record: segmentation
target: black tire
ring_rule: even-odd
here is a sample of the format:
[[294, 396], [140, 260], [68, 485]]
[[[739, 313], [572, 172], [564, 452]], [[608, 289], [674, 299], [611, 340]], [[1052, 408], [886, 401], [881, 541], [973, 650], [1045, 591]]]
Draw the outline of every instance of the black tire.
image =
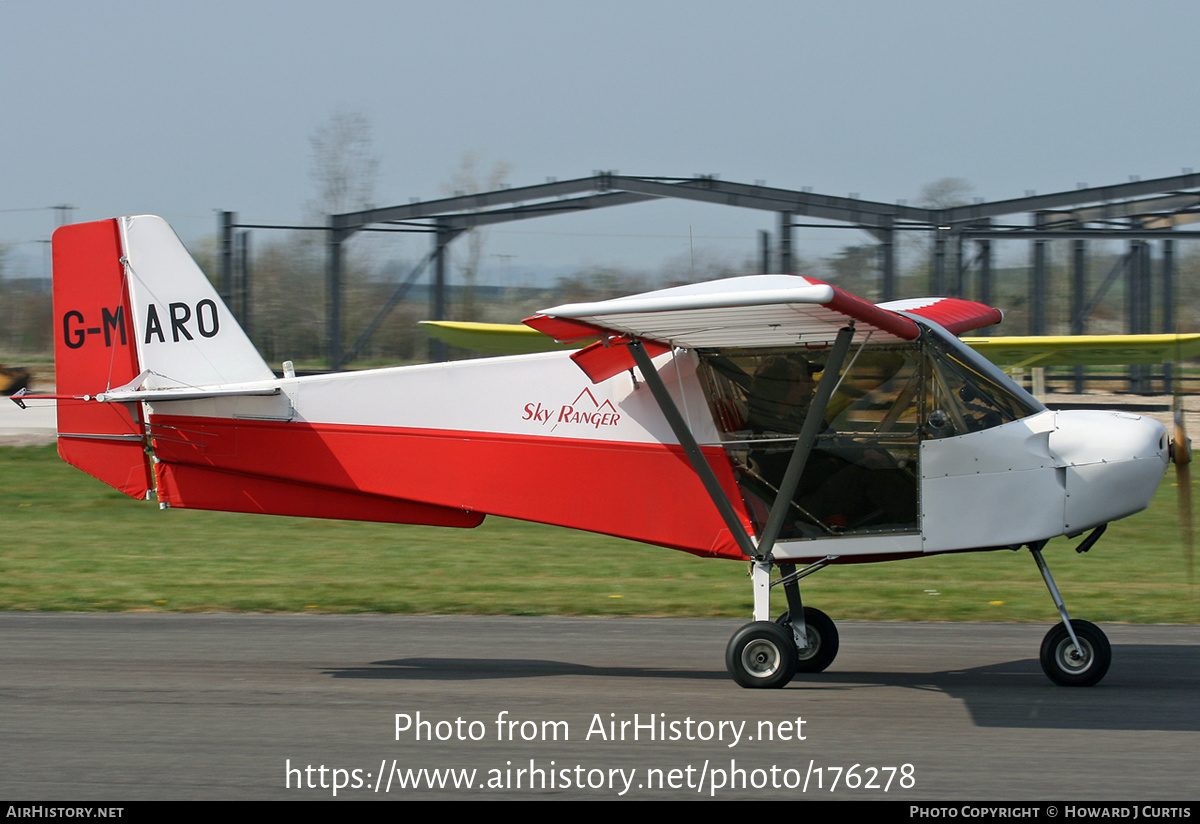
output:
[[730, 673], [738, 684], [746, 688], [781, 688], [790, 682], [796, 671], [797, 659], [795, 646], [790, 636], [790, 632], [769, 621], [760, 621], [745, 625], [732, 636], [726, 651], [726, 664]]
[[[840, 646], [839, 634], [835, 624], [831, 618], [819, 609], [804, 607], [804, 614], [808, 644], [805, 649], [797, 649], [797, 672], [806, 673], [819, 673], [829, 667], [836, 658]], [[788, 635], [792, 637], [790, 614], [786, 612], [775, 622], [787, 631]]]
[[1082, 657], [1078, 654], [1064, 623], [1059, 623], [1048, 632], [1041, 645], [1040, 659], [1043, 670], [1052, 681], [1061, 686], [1091, 686], [1099, 682], [1105, 675], [1111, 663], [1111, 645], [1102, 630], [1089, 622], [1081, 620], [1072, 620], [1071, 624], [1082, 649]]

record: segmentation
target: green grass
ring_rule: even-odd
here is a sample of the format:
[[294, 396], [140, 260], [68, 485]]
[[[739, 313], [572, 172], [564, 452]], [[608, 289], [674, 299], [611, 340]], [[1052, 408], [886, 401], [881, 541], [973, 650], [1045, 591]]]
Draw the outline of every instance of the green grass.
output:
[[[491, 518], [474, 531], [160, 509], [155, 504], [131, 500], [57, 460], [53, 447], [0, 448], [0, 609], [67, 611], [193, 611], [445, 613], [749, 617], [750, 587], [745, 563], [704, 559], [628, 541], [559, 528]], [[902, 562], [829, 568], [805, 580], [804, 599], [840, 620], [1057, 621], [1057, 614], [1028, 551], [938, 556]], [[1172, 470], [1149, 511], [1113, 525], [1091, 553], [1079, 557], [1063, 539], [1052, 543], [1045, 554], [1073, 615], [1097, 621], [1200, 623], [1197, 586], [1189, 583], [1176, 516]]]

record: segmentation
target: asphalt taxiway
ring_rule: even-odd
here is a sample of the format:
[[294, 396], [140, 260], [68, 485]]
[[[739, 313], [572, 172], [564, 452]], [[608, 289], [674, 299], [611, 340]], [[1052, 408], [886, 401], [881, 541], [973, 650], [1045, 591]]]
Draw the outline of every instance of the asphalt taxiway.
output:
[[0, 614], [0, 740], [3, 744], [0, 797], [23, 799], [86, 800], [187, 799], [327, 799], [358, 798], [492, 799], [527, 798], [1018, 800], [1190, 800], [1199, 795], [1194, 754], [1200, 750], [1200, 627], [1105, 625], [1115, 651], [1112, 669], [1100, 686], [1081, 689], [1055, 687], [1041, 672], [1036, 652], [1047, 625], [841, 623], [842, 651], [828, 673], [799, 677], [783, 691], [743, 691], [724, 672], [723, 649], [739, 621], [720, 620], [324, 615]]

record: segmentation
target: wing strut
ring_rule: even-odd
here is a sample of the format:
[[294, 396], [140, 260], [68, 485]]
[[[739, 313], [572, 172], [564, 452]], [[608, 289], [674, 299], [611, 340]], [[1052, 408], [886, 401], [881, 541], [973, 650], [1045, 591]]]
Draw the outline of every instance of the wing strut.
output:
[[743, 526], [711, 467], [703, 455], [691, 431], [670, 395], [644, 346], [640, 340], [634, 339], [627, 346], [667, 421], [695, 471], [704, 485], [739, 548], [747, 557], [762, 561], [763, 557]]
[[816, 391], [762, 534], [756, 547], [737, 516], [732, 505], [700, 449], [686, 422], [675, 404], [640, 340], [635, 339], [627, 345], [663, 414], [742, 552], [759, 563], [771, 564], [771, 552], [781, 530], [788, 506], [796, 491], [806, 463], [819, 434], [828, 404], [839, 379], [841, 367], [849, 350], [854, 333], [853, 326], [847, 326], [839, 330]]

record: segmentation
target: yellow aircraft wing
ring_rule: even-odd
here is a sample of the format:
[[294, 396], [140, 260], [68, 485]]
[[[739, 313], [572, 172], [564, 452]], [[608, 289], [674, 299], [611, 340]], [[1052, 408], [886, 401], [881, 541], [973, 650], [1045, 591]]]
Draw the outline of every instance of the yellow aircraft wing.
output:
[[[1200, 334], [1155, 334], [1149, 335], [1018, 336], [1002, 337], [963, 337], [964, 342], [1004, 369], [1028, 368], [1042, 366], [1159, 364], [1185, 360], [1200, 356]], [[442, 321], [421, 321], [428, 333], [435, 338], [461, 348], [488, 354], [521, 354], [575, 348], [579, 345], [559, 344], [546, 335], [525, 325]]]
[[1112, 365], [1157, 364], [1186, 360], [1200, 355], [1200, 334], [1148, 334], [1144, 335], [1097, 335], [998, 337], [989, 338], [963, 337], [964, 342], [1004, 369], [1068, 365]]
[[474, 322], [421, 321], [420, 323], [431, 337], [460, 348], [487, 354], [526, 354], [567, 349], [578, 349], [582, 344], [560, 344], [543, 333], [522, 324], [505, 324]]

